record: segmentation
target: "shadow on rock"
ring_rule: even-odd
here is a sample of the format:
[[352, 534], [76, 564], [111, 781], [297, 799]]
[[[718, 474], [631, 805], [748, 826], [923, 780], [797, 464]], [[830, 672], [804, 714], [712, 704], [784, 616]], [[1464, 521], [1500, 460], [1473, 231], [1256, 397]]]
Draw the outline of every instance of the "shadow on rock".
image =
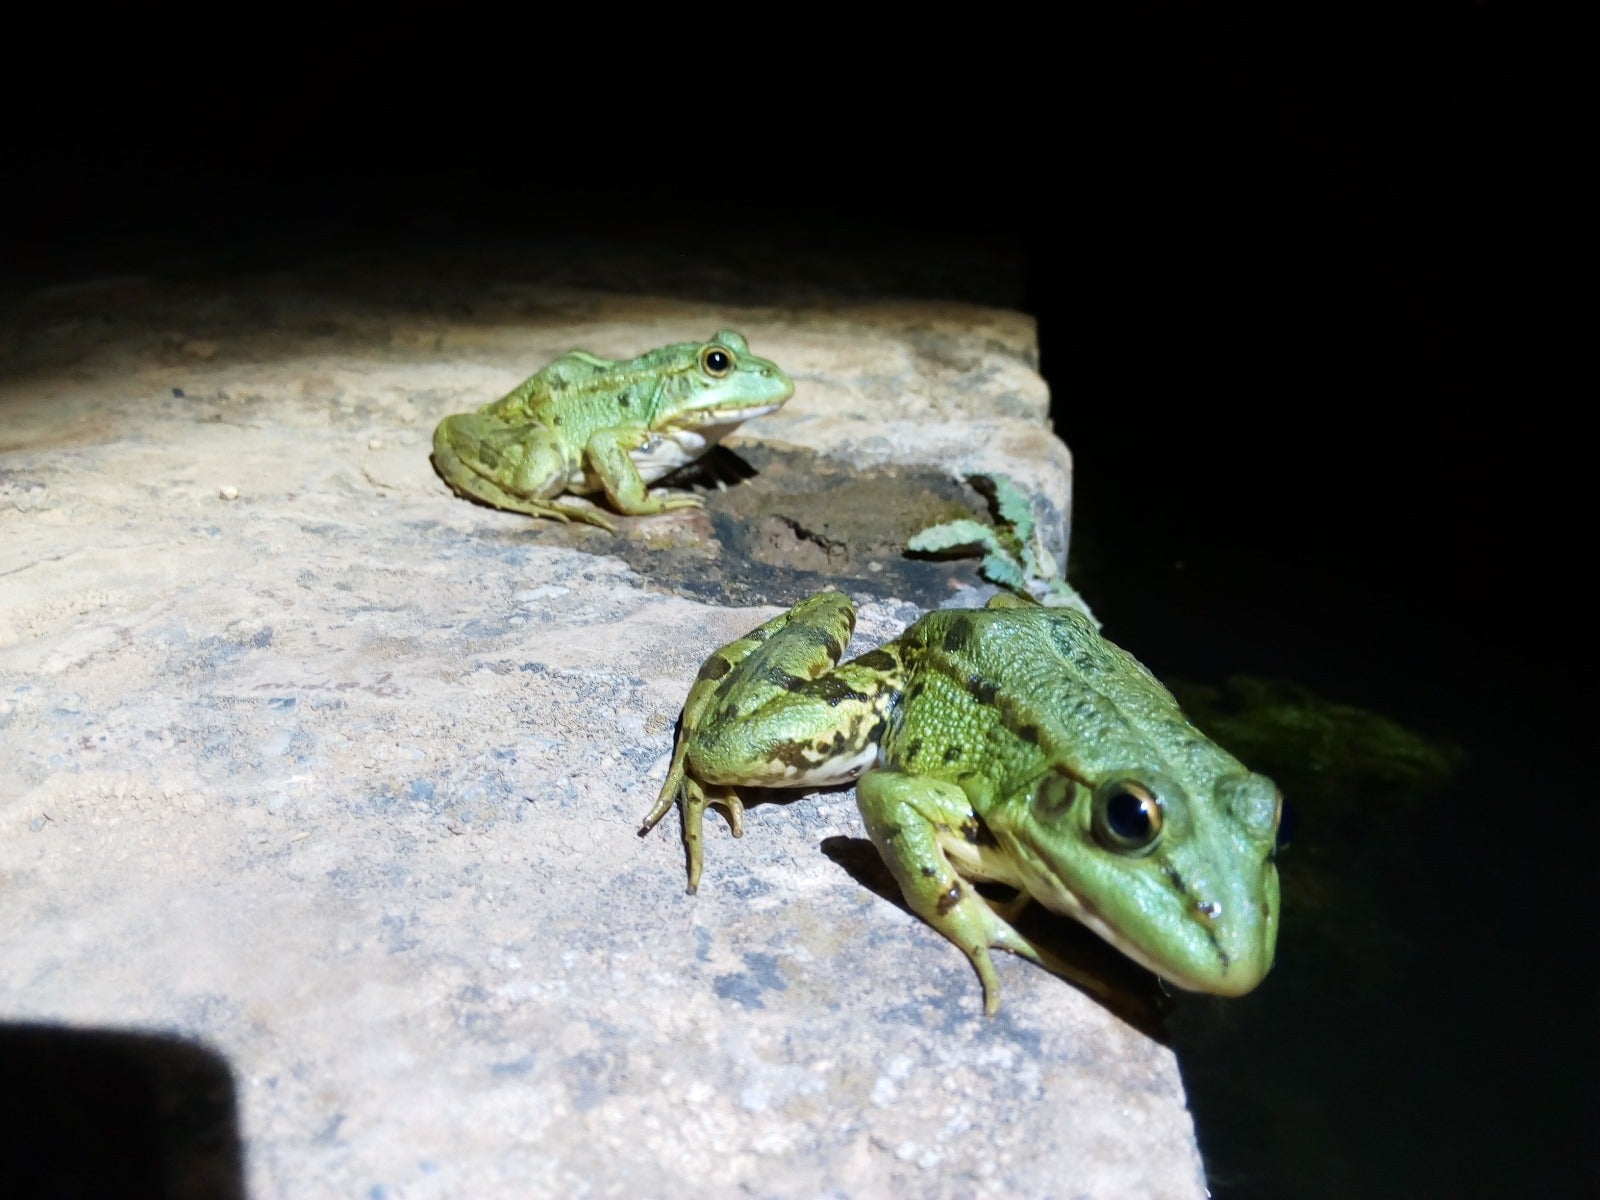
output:
[[26, 1024], [0, 1025], [0, 1193], [37, 1200], [152, 1198], [159, 1200], [243, 1200], [246, 1194], [234, 1079], [226, 1060], [209, 1048], [176, 1036]]
[[[1014, 926], [1053, 960], [1051, 969], [1114, 1015], [1162, 1045], [1170, 1044], [1164, 1027], [1176, 1001], [1156, 976], [1126, 958], [1081, 924], [1050, 912], [1037, 903], [1029, 905]], [[823, 839], [820, 850], [860, 884], [906, 912], [911, 912], [895, 879], [869, 840], [837, 836]], [[1010, 889], [995, 887], [992, 898], [1002, 902], [1013, 894]], [[990, 895], [990, 885], [981, 885], [980, 890]], [[975, 973], [972, 986], [980, 987]]]

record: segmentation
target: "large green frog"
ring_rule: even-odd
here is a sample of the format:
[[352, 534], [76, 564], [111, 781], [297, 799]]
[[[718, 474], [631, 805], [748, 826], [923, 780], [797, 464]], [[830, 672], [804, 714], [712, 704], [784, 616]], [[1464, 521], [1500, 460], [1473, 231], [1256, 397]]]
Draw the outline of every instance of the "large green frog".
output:
[[634, 516], [704, 504], [693, 494], [650, 495], [648, 485], [701, 456], [746, 420], [775, 411], [793, 394], [793, 382], [776, 364], [750, 353], [744, 336], [724, 329], [705, 342], [670, 345], [622, 362], [575, 350], [561, 356], [505, 396], [473, 412], [447, 416], [435, 430], [432, 459], [441, 477], [459, 494], [499, 508], [535, 516], [590, 523], [614, 532], [616, 526], [602, 511], [554, 500], [561, 493], [604, 493], [616, 511]]
[[[989, 949], [1004, 949], [1058, 970], [1061, 966], [1014, 928], [1011, 919], [1031, 899], [1079, 920], [1126, 954], [1182, 989], [1239, 995], [1258, 985], [1273, 961], [1280, 898], [1273, 853], [1282, 799], [1271, 780], [1248, 769], [1190, 725], [1169, 692], [1134, 658], [1108, 641], [1076, 609], [1039, 607], [1002, 594], [985, 609], [931, 611], [887, 645], [839, 666], [854, 627], [854, 607], [843, 594], [824, 591], [710, 655], [690, 690], [669, 775], [643, 829], [648, 832], [677, 801], [682, 807], [691, 893], [701, 879], [703, 813], [708, 804], [724, 807], [736, 837], [743, 826], [739, 787], [809, 788], [857, 781], [857, 799], [869, 835], [896, 878], [910, 907], [965, 952], [981, 978], [988, 1015], [999, 1008], [999, 986]], [[972, 884], [985, 880], [1017, 889], [1015, 901], [991, 903]]]

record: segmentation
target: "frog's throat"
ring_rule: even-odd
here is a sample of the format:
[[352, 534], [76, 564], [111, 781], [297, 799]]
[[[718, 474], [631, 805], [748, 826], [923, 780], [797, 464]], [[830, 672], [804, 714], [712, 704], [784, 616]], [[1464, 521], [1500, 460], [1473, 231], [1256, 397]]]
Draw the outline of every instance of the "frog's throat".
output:
[[734, 411], [720, 410], [714, 412], [690, 413], [660, 426], [644, 444], [630, 452], [630, 457], [643, 479], [648, 483], [697, 460], [750, 417], [773, 412], [781, 404], [768, 404]]

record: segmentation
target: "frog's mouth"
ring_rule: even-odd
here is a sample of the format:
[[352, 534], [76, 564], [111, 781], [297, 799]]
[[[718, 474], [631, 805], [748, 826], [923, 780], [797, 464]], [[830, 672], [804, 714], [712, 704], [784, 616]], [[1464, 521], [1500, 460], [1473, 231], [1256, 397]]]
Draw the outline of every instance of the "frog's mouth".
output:
[[[1173, 952], [1157, 955], [1123, 933], [1090, 898], [1072, 889], [1051, 873], [1035, 870], [1028, 872], [1032, 880], [1026, 890], [1048, 909], [1078, 921], [1130, 959], [1182, 990], [1225, 996], [1243, 995], [1258, 985], [1266, 972], [1266, 965], [1230, 956], [1216, 938], [1199, 926], [1174, 931], [1182, 946]], [[1021, 859], [1037, 869], [1038, 855], [1023, 855]]]
[[1048, 896], [1040, 898], [1047, 909], [1076, 920], [1127, 957], [1184, 990], [1203, 991], [1210, 989], [1185, 980], [1172, 970], [1169, 964], [1156, 961], [1137, 944], [1120, 933], [1117, 928], [1105, 919], [1093, 903], [1058, 881], [1054, 881]]
[[1225, 990], [1226, 976], [1201, 977], [1184, 971], [1170, 960], [1157, 959], [1145, 951], [1141, 946], [1122, 935], [1081, 899], [1075, 918], [1130, 959], [1182, 990], [1216, 994], [1234, 994]]
[[1063, 894], [1071, 896], [1076, 908], [1067, 912], [1126, 956], [1181, 990], [1229, 997], [1242, 995], [1254, 989], [1265, 975], [1265, 969], [1254, 969], [1249, 961], [1231, 960], [1220, 945], [1210, 942], [1211, 954], [1201, 959], [1203, 970], [1191, 971], [1176, 955], [1158, 958], [1120, 933], [1106, 921], [1083, 899], [1063, 890]]
[[663, 431], [669, 436], [691, 432], [703, 439], [707, 445], [714, 445], [738, 426], [746, 421], [775, 412], [786, 400], [755, 404], [738, 408], [721, 407], [687, 412], [673, 419]]

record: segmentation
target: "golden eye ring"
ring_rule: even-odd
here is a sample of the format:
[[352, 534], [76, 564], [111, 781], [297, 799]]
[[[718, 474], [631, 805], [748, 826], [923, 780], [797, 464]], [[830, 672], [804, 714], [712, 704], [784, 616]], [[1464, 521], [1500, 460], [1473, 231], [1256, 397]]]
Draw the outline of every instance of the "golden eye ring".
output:
[[1103, 784], [1096, 790], [1091, 825], [1096, 840], [1107, 849], [1120, 854], [1135, 856], [1149, 853], [1159, 842], [1163, 828], [1164, 814], [1159, 798], [1144, 784], [1132, 779], [1114, 779]]
[[700, 354], [700, 367], [709, 376], [716, 379], [724, 378], [733, 372], [735, 364], [734, 354], [720, 345], [712, 344], [703, 348]]

